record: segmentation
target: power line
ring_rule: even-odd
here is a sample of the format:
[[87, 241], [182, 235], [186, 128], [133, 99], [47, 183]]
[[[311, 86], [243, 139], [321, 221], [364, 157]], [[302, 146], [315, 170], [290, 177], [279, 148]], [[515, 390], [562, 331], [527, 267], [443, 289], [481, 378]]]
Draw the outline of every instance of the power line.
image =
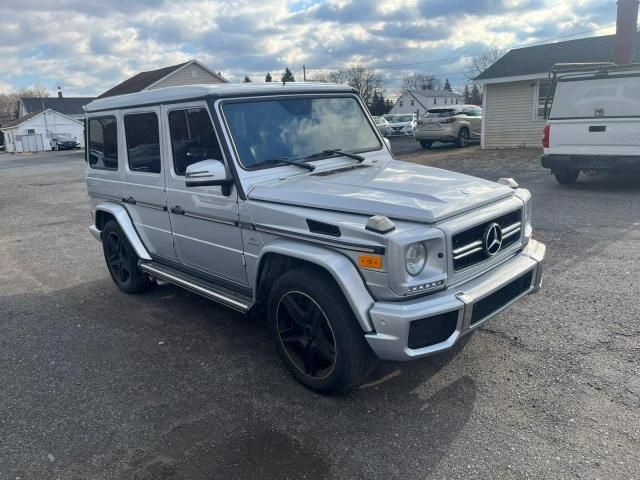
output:
[[[473, 57], [480, 54], [489, 52], [489, 50], [479, 52], [466, 54], [455, 57], [450, 57], [424, 61], [399, 64], [393, 64], [367, 67], [379, 70], [386, 70], [411, 66], [437, 63], [465, 58]], [[524, 44], [508, 47], [507, 48], [511, 49], [535, 46], [545, 44], [551, 42], [551, 41], [592, 32], [614, 27], [616, 26], [614, 25], [610, 25], [554, 37], [545, 39], [532, 43]], [[352, 67], [353, 65], [348, 66], [336, 67], [305, 67], [309, 70], [339, 70]], [[455, 74], [455, 72], [451, 72], [450, 74]]]

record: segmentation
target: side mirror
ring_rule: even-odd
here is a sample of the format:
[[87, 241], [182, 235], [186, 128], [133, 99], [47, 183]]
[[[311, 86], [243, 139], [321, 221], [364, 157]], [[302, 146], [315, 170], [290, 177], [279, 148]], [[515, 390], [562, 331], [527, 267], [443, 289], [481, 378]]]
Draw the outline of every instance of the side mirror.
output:
[[386, 137], [383, 137], [384, 142], [387, 147], [390, 152], [391, 150], [391, 144], [390, 140]]
[[[191, 164], [186, 168], [185, 177], [185, 182], [187, 187], [206, 186], [217, 186], [230, 187], [234, 180], [229, 176], [223, 163], [218, 160], [204, 160]], [[223, 187], [223, 194], [228, 195], [228, 194]]]

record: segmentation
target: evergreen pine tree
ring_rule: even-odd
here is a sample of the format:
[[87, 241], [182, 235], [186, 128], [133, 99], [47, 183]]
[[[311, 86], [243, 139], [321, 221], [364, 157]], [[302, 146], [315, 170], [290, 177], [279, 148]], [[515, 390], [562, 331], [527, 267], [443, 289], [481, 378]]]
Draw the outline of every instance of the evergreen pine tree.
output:
[[250, 83], [253, 81], [247, 76], [249, 75], [245, 75], [243, 82], [244, 83]]
[[265, 82], [272, 82], [272, 77], [270, 73], [271, 72], [268, 72], [265, 77]]
[[444, 90], [451, 92], [452, 92], [452, 88], [448, 79], [448, 77], [445, 81]]
[[470, 92], [468, 84], [465, 84], [463, 95], [464, 95], [464, 103], [466, 104], [470, 104], [471, 102], [471, 92]]
[[282, 75], [281, 80], [283, 83], [294, 82], [295, 82], [295, 78], [289, 67], [286, 67], [285, 71]]
[[475, 83], [474, 85], [471, 92], [471, 101], [470, 103], [474, 105], [481, 106], [482, 104], [482, 95], [477, 85]]

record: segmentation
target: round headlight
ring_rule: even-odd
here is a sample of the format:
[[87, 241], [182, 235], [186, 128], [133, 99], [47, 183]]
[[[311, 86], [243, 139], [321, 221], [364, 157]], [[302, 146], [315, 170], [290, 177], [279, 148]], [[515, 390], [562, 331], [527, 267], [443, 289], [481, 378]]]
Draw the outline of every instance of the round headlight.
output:
[[406, 270], [410, 275], [415, 276], [421, 273], [425, 266], [427, 257], [427, 253], [425, 248], [423, 244], [418, 242], [410, 245], [407, 249], [405, 258], [406, 262]]

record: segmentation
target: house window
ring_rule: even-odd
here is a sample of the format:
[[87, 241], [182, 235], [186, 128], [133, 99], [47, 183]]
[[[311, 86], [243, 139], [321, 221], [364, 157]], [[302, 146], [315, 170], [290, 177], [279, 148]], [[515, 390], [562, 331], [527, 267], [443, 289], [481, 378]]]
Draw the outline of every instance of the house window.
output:
[[399, 102], [399, 106], [402, 107], [403, 107], [403, 102], [401, 99]]
[[[537, 119], [544, 119], [544, 111], [546, 99], [550, 91], [552, 83], [550, 80], [544, 80], [537, 83], [536, 106], [536, 110], [535, 114]], [[551, 103], [552, 97], [549, 97], [549, 106]]]
[[437, 103], [437, 98], [434, 98], [433, 100], [433, 104], [436, 105]]
[[27, 129], [27, 133], [28, 135], [31, 134], [35, 134], [35, 129]]
[[457, 106], [459, 102], [457, 98], [455, 99], [455, 103]]
[[198, 76], [198, 71], [196, 69], [192, 69], [191, 72], [192, 79], [193, 78], [197, 78]]
[[89, 166], [94, 169], [109, 170], [118, 170], [118, 164], [117, 122], [115, 117], [109, 115], [108, 117], [94, 118], [89, 119]]
[[411, 102], [411, 106], [414, 106], [415, 104], [414, 100], [412, 98]]
[[131, 171], [151, 173], [160, 173], [161, 169], [159, 136], [158, 121], [156, 113], [142, 113], [136, 114], [126, 115], [124, 119], [125, 134], [126, 138], [129, 167]]

